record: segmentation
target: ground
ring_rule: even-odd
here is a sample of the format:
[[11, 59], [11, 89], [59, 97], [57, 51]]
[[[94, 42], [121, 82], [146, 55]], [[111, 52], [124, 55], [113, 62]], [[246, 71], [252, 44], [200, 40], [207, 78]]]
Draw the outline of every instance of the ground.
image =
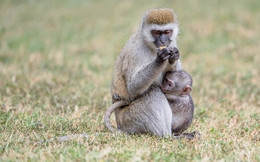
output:
[[[153, 1], [121, 1], [117, 0], [109, 1], [80, 0], [76, 1], [66, 0], [53, 1], [49, 0], [40, 1], [32, 0], [1, 0], [0, 6], [0, 161], [18, 160], [35, 161], [69, 161], [74, 160], [101, 161], [105, 160], [132, 161], [181, 161], [185, 160], [200, 161], [215, 161], [219, 160], [232, 161], [260, 161], [259, 125], [260, 115], [260, 1], [254, 0], [229, 0], [207, 1], [200, 0], [182, 1]], [[183, 68], [190, 73], [194, 81], [192, 94], [195, 104], [195, 114], [193, 122], [187, 133], [196, 130], [201, 133], [201, 140], [184, 140], [164, 139], [149, 135], [112, 135], [104, 126], [103, 118], [105, 111], [111, 104], [110, 87], [113, 70], [116, 58], [131, 34], [139, 28], [144, 10], [155, 7], [172, 7], [178, 15], [180, 26], [180, 33], [178, 39], [178, 48], [181, 54]], [[100, 132], [107, 133], [97, 137], [93, 135], [88, 138], [79, 138], [62, 143], [56, 141], [50, 142], [43, 142], [41, 146], [36, 144], [39, 141], [70, 134]], [[111, 122], [115, 125], [114, 115]]]

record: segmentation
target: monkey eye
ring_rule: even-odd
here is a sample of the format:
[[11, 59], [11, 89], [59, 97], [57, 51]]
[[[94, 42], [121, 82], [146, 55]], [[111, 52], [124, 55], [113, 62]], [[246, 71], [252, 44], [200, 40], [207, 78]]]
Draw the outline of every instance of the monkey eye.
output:
[[152, 33], [155, 34], [161, 34], [163, 33], [159, 30], [153, 30]]
[[172, 34], [173, 31], [171, 30], [165, 30], [164, 33], [165, 34], [167, 35]]
[[174, 87], [174, 84], [172, 82], [168, 82], [168, 86], [170, 87]]
[[153, 36], [157, 37], [161, 35], [162, 33], [162, 31], [158, 30], [152, 30], [151, 32]]
[[166, 78], [165, 77], [165, 81], [169, 87], [174, 87], [176, 85], [174, 83]]

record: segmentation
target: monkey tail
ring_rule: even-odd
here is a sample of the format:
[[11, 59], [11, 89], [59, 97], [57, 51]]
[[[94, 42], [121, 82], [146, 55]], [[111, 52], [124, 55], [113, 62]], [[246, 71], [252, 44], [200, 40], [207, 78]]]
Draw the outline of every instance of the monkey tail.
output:
[[104, 121], [106, 128], [113, 132], [117, 131], [117, 129], [113, 128], [110, 122], [110, 117], [112, 113], [113, 113], [116, 108], [120, 108], [120, 107], [129, 105], [129, 102], [124, 100], [120, 100], [122, 101], [119, 101], [111, 105], [105, 113], [104, 120]]

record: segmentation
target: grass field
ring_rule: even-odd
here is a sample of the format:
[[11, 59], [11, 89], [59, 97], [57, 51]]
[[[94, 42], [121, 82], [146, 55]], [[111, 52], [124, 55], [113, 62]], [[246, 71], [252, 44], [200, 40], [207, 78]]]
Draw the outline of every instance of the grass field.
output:
[[[110, 1], [78, 0], [79, 1], [63, 0], [52, 1], [48, 0], [41, 1], [31, 0], [0, 0], [0, 161], [14, 161], [18, 160], [35, 161], [69, 161], [73, 160], [102, 161], [112, 160], [126, 161], [157, 161], [161, 160], [172, 161], [194, 160], [213, 161], [221, 160], [230, 161], [260, 161], [260, 27], [260, 0], [227, 0], [205, 1], [201, 0], [181, 1], [141, 1], [137, 0], [129, 1], [114, 0]], [[178, 40], [178, 47], [181, 53], [183, 68], [190, 73], [194, 81], [192, 94], [195, 104], [195, 115], [192, 125], [186, 132], [197, 130], [201, 133], [201, 140], [184, 140], [164, 139], [147, 135], [123, 135], [113, 136], [104, 128], [103, 117], [106, 108], [111, 105], [110, 86], [115, 60], [120, 51], [131, 34], [138, 29], [145, 9], [154, 7], [172, 7], [178, 15], [180, 26], [180, 32]], [[56, 141], [37, 145], [38, 141], [71, 134], [93, 132], [108, 132], [100, 137], [80, 138], [62, 143]], [[112, 121], [115, 126], [114, 115]]]

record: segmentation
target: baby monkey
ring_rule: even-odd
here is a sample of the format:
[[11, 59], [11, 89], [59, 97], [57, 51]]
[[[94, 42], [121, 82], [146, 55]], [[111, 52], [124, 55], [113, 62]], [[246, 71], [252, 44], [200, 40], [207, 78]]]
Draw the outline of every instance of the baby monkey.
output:
[[179, 71], [175, 71], [167, 72], [165, 75], [161, 88], [162, 91], [165, 95], [169, 103], [172, 110], [173, 115], [172, 124], [172, 133], [181, 133], [187, 129], [191, 124], [193, 118], [194, 108], [193, 100], [190, 94], [190, 93], [192, 89], [192, 80], [191, 76], [185, 71], [181, 70]]
[[[191, 124], [193, 117], [194, 110], [194, 106], [192, 98], [190, 95], [190, 93], [192, 89], [192, 79], [190, 75], [186, 72], [182, 70], [178, 71], [171, 71], [166, 73], [161, 87], [162, 92], [164, 93], [171, 107], [173, 115], [172, 126], [172, 133], [175, 133], [175, 136], [179, 136], [190, 139], [194, 138], [196, 134], [196, 132], [191, 133], [187, 133], [179, 134], [181, 133], [187, 129]], [[105, 125], [109, 130], [113, 131], [117, 130], [111, 126], [110, 121], [110, 116], [115, 109], [124, 106], [129, 105], [129, 102], [124, 101], [120, 101], [115, 103], [106, 111], [105, 116]]]

